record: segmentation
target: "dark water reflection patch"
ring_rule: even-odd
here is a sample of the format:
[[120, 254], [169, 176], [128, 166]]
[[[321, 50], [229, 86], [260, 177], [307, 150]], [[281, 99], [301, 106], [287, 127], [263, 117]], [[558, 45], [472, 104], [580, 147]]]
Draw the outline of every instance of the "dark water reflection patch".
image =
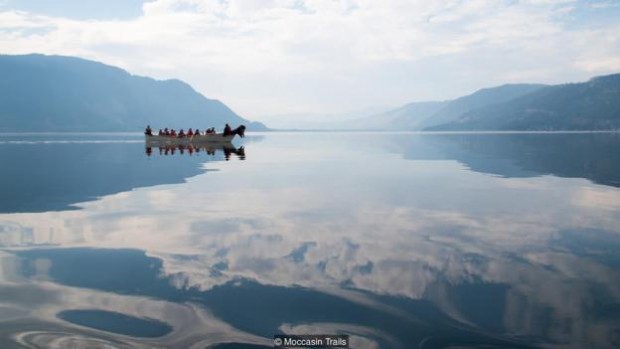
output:
[[620, 235], [614, 232], [597, 229], [572, 229], [559, 232], [558, 237], [553, 243], [553, 247], [562, 250], [569, 250], [571, 254], [590, 259], [613, 268], [620, 268]]
[[57, 316], [61, 319], [79, 325], [109, 332], [136, 337], [152, 338], [164, 336], [172, 331], [172, 326], [154, 319], [143, 319], [119, 313], [100, 310], [67, 310], [60, 312]]

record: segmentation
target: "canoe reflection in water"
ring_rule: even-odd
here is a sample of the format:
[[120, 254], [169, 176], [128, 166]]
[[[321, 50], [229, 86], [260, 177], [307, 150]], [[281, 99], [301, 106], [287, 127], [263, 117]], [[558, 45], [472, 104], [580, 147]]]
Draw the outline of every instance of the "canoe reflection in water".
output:
[[210, 144], [196, 145], [192, 144], [186, 145], [180, 144], [176, 145], [166, 144], [151, 144], [147, 143], [145, 149], [145, 154], [149, 157], [153, 155], [154, 150], [162, 156], [173, 155], [177, 154], [184, 155], [186, 154], [190, 156], [197, 154], [204, 153], [211, 156], [215, 156], [217, 151], [223, 151], [226, 161], [230, 160], [231, 155], [234, 154], [241, 160], [245, 160], [245, 150], [243, 146], [237, 148], [230, 144]]

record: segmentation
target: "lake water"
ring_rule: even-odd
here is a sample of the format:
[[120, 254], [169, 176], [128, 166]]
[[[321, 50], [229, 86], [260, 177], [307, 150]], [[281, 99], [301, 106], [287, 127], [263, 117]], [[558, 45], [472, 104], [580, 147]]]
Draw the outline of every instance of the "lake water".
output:
[[446, 134], [382, 133], [266, 133], [235, 140], [235, 148], [172, 149], [146, 148], [140, 134], [0, 135], [0, 348], [271, 348], [274, 334], [348, 334], [352, 348], [570, 347], [575, 348], [619, 348], [620, 339], [620, 134]]

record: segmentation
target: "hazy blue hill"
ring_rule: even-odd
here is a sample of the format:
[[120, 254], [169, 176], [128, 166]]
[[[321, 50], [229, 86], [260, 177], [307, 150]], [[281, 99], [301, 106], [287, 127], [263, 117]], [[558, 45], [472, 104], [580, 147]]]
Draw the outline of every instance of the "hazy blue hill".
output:
[[510, 101], [472, 110], [449, 122], [428, 128], [434, 130], [607, 130], [620, 129], [620, 73], [591, 79], [587, 82], [546, 87]]
[[448, 104], [448, 102], [440, 102], [418, 102], [410, 103], [402, 107], [360, 119], [350, 123], [352, 129], [392, 130], [418, 130], [424, 122], [435, 113]]
[[464, 114], [478, 108], [508, 101], [528, 94], [544, 87], [546, 85], [534, 84], [509, 84], [496, 87], [483, 89], [471, 94], [454, 100], [410, 103], [399, 108], [352, 121], [348, 128], [353, 129], [378, 130], [420, 130], [454, 121]]
[[482, 89], [472, 94], [455, 99], [446, 105], [426, 120], [420, 125], [419, 129], [431, 127], [438, 125], [447, 123], [456, 120], [464, 114], [476, 109], [487, 106], [505, 102], [531, 93], [545, 87], [545, 85], [535, 84], [509, 84], [496, 87]]
[[95, 62], [73, 57], [34, 55], [0, 56], [0, 131], [141, 131], [147, 123], [154, 127], [195, 128], [203, 129], [213, 126], [220, 129], [227, 122], [233, 125], [244, 124], [252, 130], [266, 129], [264, 125], [243, 119], [220, 101], [206, 98], [184, 82], [177, 80], [160, 81], [145, 77], [134, 76], [121, 69]]

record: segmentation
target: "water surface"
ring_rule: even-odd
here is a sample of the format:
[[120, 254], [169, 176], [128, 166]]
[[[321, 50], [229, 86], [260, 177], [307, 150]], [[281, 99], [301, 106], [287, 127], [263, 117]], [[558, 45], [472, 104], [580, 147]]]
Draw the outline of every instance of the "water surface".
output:
[[0, 347], [185, 347], [250, 348], [271, 347], [273, 334], [349, 334], [354, 348], [557, 347], [612, 348], [620, 346], [620, 188], [620, 134], [519, 134], [275, 133], [250, 136], [230, 149], [146, 149], [140, 135], [124, 134], [74, 135], [2, 135], [0, 148]]

